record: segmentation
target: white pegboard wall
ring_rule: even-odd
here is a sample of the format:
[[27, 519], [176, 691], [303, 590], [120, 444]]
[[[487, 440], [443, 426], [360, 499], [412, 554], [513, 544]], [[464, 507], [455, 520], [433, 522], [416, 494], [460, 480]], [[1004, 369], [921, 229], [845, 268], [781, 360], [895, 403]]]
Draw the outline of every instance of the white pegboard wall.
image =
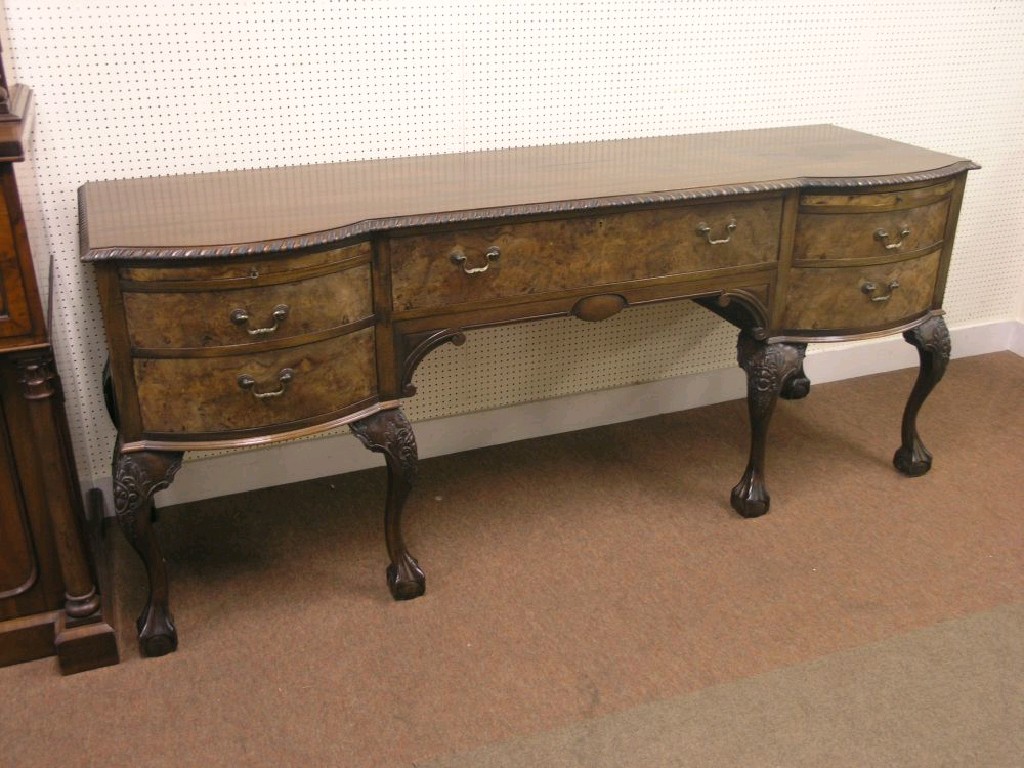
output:
[[[113, 434], [102, 406], [99, 374], [106, 353], [94, 284], [77, 257], [77, 187], [88, 180], [308, 163], [774, 125], [832, 122], [972, 158], [984, 166], [970, 178], [946, 300], [950, 324], [1016, 317], [1022, 303], [1024, 235], [1023, 79], [1024, 4], [1015, 0], [905, 1], [608, 0], [527, 2], [300, 0], [159, 2], [6, 0], [9, 79], [33, 86], [37, 107], [33, 165], [20, 173], [37, 265], [54, 258], [55, 323], [52, 329], [83, 479], [107, 475]], [[462, 349], [443, 347], [430, 355], [416, 375], [420, 391], [407, 410], [419, 419], [734, 365], [733, 333], [718, 320], [687, 304], [634, 309], [597, 326], [566, 320], [476, 332]]]
[[572, 394], [586, 390], [606, 389], [720, 369], [735, 363], [736, 329], [705, 310], [689, 302], [672, 302], [632, 309], [595, 324], [568, 317], [524, 325], [492, 328], [468, 332], [464, 346], [444, 345], [427, 356], [413, 379], [420, 392], [404, 405], [408, 417], [417, 420], [506, 406], [521, 402]]

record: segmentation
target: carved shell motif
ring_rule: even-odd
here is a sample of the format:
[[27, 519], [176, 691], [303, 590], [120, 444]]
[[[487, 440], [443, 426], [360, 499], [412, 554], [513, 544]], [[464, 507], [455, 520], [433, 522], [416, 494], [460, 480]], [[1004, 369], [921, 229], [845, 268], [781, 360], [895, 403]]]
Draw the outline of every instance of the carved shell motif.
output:
[[806, 345], [798, 344], [767, 344], [756, 340], [741, 332], [737, 345], [738, 361], [748, 377], [748, 391], [759, 408], [771, 407], [784, 382], [801, 369]]
[[947, 326], [940, 318], [934, 318], [904, 333], [906, 340], [916, 347], [937, 354], [947, 361], [950, 357], [951, 351], [951, 341]]
[[417, 448], [414, 434], [410, 424], [400, 410], [394, 409], [378, 413], [350, 424], [351, 431], [369, 450], [392, 457], [398, 463], [400, 472], [411, 482], [415, 477], [417, 468]]

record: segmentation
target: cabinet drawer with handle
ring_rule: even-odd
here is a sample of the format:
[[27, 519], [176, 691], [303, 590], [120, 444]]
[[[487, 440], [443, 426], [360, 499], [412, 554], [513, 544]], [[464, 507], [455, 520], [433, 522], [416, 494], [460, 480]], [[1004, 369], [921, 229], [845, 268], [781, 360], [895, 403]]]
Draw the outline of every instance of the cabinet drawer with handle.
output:
[[890, 260], [919, 252], [927, 252], [938, 248], [942, 243], [950, 205], [951, 183], [933, 187], [882, 194], [840, 195], [805, 195], [801, 197], [794, 242], [794, 265], [799, 266], [812, 266], [825, 262], [859, 263]]
[[129, 336], [134, 349], [194, 349], [244, 344], [273, 339], [284, 339], [340, 327], [372, 316], [370, 265], [361, 265], [291, 283], [235, 289], [158, 292], [125, 290], [123, 296]]
[[373, 327], [323, 341], [255, 354], [166, 358], [136, 358], [133, 363], [143, 430], [151, 434], [207, 434], [267, 428], [329, 415], [340, 407], [366, 400], [376, 394], [376, 376]]
[[924, 256], [893, 263], [875, 265], [793, 269], [786, 294], [785, 308], [780, 325], [787, 330], [802, 331], [834, 330], [841, 331], [873, 330], [902, 321], [924, 312], [931, 308], [940, 262], [940, 251], [936, 250]]
[[396, 311], [438, 307], [636, 281], [776, 261], [778, 257], [782, 200], [777, 197], [739, 202], [683, 205], [628, 212], [478, 227], [393, 238], [390, 244], [394, 307]]

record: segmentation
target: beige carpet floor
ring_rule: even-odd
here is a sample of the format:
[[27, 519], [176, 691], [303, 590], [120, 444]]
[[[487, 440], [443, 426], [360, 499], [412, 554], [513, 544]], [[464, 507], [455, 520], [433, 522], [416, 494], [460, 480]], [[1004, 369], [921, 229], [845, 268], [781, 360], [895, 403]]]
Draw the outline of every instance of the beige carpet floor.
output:
[[428, 594], [410, 603], [393, 603], [386, 590], [380, 519], [385, 473], [374, 470], [164, 509], [158, 529], [168, 562], [180, 650], [160, 659], [138, 658], [131, 622], [144, 601], [140, 568], [115, 529], [111, 533], [122, 664], [62, 679], [50, 659], [0, 670], [0, 763], [6, 766], [468, 766], [472, 765], [1011, 766], [1021, 751], [1024, 523], [1019, 496], [1024, 460], [1024, 358], [1002, 353], [954, 361], [921, 415], [921, 433], [936, 459], [931, 474], [904, 478], [891, 467], [903, 403], [916, 372], [904, 371], [814, 387], [807, 400], [780, 403], [772, 425], [768, 477], [774, 505], [769, 516], [745, 521], [729, 510], [728, 493], [745, 464], [747, 428], [743, 401], [424, 461], [408, 515], [407, 540], [427, 572]]

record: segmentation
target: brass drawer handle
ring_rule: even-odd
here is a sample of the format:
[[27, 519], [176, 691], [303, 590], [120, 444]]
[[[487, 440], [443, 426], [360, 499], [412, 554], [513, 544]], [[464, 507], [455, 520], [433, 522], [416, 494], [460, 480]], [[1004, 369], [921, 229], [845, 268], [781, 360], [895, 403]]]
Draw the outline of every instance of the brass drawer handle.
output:
[[293, 381], [295, 374], [293, 370], [289, 368], [284, 368], [279, 372], [278, 379], [280, 385], [279, 389], [267, 391], [258, 391], [255, 389], [256, 381], [253, 377], [247, 374], [243, 374], [238, 377], [238, 383], [239, 387], [250, 392], [254, 398], [260, 399], [278, 397], [284, 394], [289, 384]]
[[885, 287], [885, 293], [878, 295], [874, 295], [879, 289], [879, 285], [873, 282], [865, 282], [861, 287], [861, 292], [867, 296], [873, 302], [886, 302], [890, 300], [894, 291], [900, 287], [898, 280], [891, 280]]
[[[281, 304], [274, 307], [271, 316], [273, 323], [271, 326], [258, 328], [247, 328], [245, 329], [250, 336], [269, 334], [277, 330], [282, 322], [288, 317], [290, 310], [289, 306]], [[248, 325], [250, 318], [248, 311], [242, 308], [237, 308], [231, 312], [229, 318], [232, 324], [240, 326], [244, 326]]]
[[703, 222], [699, 223], [697, 230], [698, 235], [702, 235], [708, 244], [713, 245], [725, 244], [730, 242], [732, 234], [737, 226], [735, 219], [731, 219], [726, 226], [726, 230], [727, 234], [725, 238], [719, 239], [713, 239], [711, 235], [711, 227], [707, 224]]
[[499, 259], [501, 255], [500, 248], [493, 246], [485, 252], [486, 263], [480, 267], [468, 267], [466, 263], [467, 258], [461, 250], [457, 250], [451, 254], [450, 258], [453, 264], [460, 266], [465, 274], [472, 274], [481, 273], [487, 271], [491, 264]]
[[896, 250], [902, 247], [906, 239], [910, 236], [911, 232], [909, 227], [904, 226], [899, 232], [899, 240], [892, 242], [888, 242], [890, 235], [886, 230], [879, 229], [874, 232], [874, 238], [883, 244], [886, 250]]

